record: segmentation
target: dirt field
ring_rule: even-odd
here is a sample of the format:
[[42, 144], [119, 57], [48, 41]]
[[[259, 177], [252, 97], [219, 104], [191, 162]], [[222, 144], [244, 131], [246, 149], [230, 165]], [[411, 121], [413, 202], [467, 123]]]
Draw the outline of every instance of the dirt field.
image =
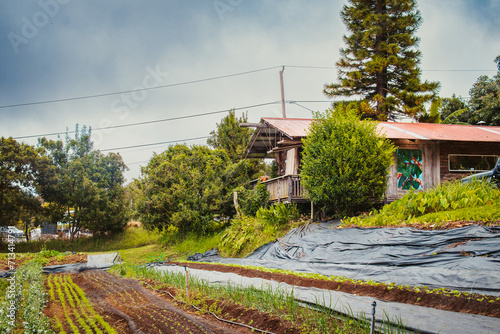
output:
[[[68, 280], [67, 275], [71, 278], [72, 282], [82, 289], [96, 312], [119, 333], [213, 333], [253, 333], [247, 328], [218, 321], [210, 315], [204, 315], [196, 314], [189, 309], [183, 308], [184, 304], [176, 303], [171, 296], [166, 293], [159, 294], [150, 289], [146, 288], [138, 281], [128, 279], [118, 278], [103, 271], [88, 271], [78, 274], [54, 274], [50, 281], [56, 282], [60, 285]], [[298, 329], [294, 328], [293, 324], [265, 314], [229, 303], [225, 303], [219, 306], [219, 313], [221, 317], [248, 324], [260, 329], [264, 329], [276, 333], [300, 333]], [[91, 314], [91, 311], [78, 311], [79, 307], [71, 308], [55, 296], [48, 306], [45, 312], [51, 319], [60, 319], [63, 328], [67, 333], [74, 332], [70, 322], [81, 332], [85, 332], [85, 325], [84, 312]], [[208, 300], [206, 307], [209, 308], [213, 301]], [[93, 327], [103, 330], [102, 326], [97, 324]], [[70, 287], [68, 294], [76, 295]], [[170, 291], [175, 297], [175, 290]], [[93, 324], [87, 323], [88, 328]]]

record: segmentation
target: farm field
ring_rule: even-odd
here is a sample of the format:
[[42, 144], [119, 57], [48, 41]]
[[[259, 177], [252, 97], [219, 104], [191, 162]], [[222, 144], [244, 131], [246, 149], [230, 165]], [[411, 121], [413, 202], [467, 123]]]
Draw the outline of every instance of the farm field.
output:
[[[45, 314], [52, 319], [57, 331], [63, 333], [191, 333], [251, 333], [250, 329], [217, 321], [211, 316], [201, 315], [179, 307], [168, 294], [161, 295], [144, 286], [138, 281], [116, 277], [104, 271], [87, 271], [79, 274], [53, 274], [48, 276], [47, 285], [49, 292], [49, 302]], [[227, 303], [217, 311], [227, 317], [248, 323], [257, 322], [252, 318], [265, 320], [268, 326], [264, 329], [277, 333], [300, 333], [291, 324], [255, 311], [240, 308]], [[171, 293], [175, 296], [176, 292], [172, 289]]]

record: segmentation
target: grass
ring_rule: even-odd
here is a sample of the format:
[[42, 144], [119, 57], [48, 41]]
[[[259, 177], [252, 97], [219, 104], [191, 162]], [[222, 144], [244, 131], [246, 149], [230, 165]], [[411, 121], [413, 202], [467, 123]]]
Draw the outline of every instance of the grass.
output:
[[487, 223], [494, 223], [500, 221], [500, 189], [495, 185], [486, 181], [477, 180], [470, 183], [462, 183], [458, 181], [445, 183], [426, 191], [411, 191], [400, 199], [385, 206], [379, 211], [371, 212], [367, 215], [342, 219], [343, 227], [356, 226], [363, 227], [413, 225], [417, 224], [439, 226], [451, 221], [471, 221]]
[[177, 259], [182, 259], [189, 255], [193, 254], [193, 251], [203, 253], [218, 246], [223, 235], [222, 233], [212, 235], [208, 236], [202, 236], [190, 235], [185, 238], [181, 241], [175, 244], [171, 245], [171, 249], [176, 256]]
[[103, 252], [121, 249], [129, 249], [159, 243], [160, 235], [158, 232], [145, 230], [141, 227], [130, 227], [119, 233], [108, 236], [95, 236], [87, 238], [83, 237], [76, 239], [72, 242], [66, 239], [58, 239], [23, 242], [17, 243], [15, 248], [17, 253], [39, 252], [45, 250], [53, 250], [62, 252], [66, 251], [83, 252]]
[[[157, 244], [153, 244], [149, 245], [136, 248], [123, 249], [113, 250], [119, 252], [121, 257], [124, 262], [132, 264], [142, 264], [150, 262], [153, 262], [149, 260], [156, 258], [161, 254], [170, 254], [171, 252], [165, 250], [161, 245]], [[97, 254], [102, 254], [102, 252], [86, 252], [90, 255]]]
[[298, 221], [291, 221], [281, 224], [273, 224], [266, 220], [261, 218], [246, 217], [245, 216], [240, 219], [234, 219], [229, 227], [227, 228], [222, 236], [218, 245], [219, 251], [222, 256], [233, 257], [244, 257], [254, 252], [256, 249], [285, 235], [292, 229], [306, 223], [304, 220]]

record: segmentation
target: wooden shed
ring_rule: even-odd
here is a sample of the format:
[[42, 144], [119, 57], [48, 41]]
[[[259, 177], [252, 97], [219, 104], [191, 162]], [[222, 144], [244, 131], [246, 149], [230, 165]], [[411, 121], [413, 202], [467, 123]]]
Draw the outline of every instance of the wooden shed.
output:
[[[411, 188], [419, 190], [431, 188], [443, 181], [459, 178], [475, 173], [492, 170], [500, 156], [500, 126], [487, 126], [392, 122], [378, 122], [378, 131], [392, 141], [398, 149], [394, 154], [394, 162], [388, 174], [388, 187], [385, 198], [389, 202], [401, 197]], [[290, 118], [262, 118], [256, 127], [244, 154], [244, 158], [275, 158], [278, 165], [278, 177], [264, 182], [271, 194], [270, 201], [306, 202], [300, 180], [300, 162], [302, 150], [302, 138], [306, 137], [309, 126], [314, 119]]]

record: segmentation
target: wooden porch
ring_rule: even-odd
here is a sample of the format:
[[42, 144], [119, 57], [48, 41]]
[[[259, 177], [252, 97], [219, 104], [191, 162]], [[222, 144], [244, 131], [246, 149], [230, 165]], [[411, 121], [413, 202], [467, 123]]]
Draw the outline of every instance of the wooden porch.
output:
[[304, 188], [302, 187], [300, 175], [292, 174], [290, 175], [281, 176], [271, 179], [262, 182], [266, 187], [270, 194], [269, 202], [305, 203], [309, 201], [304, 197]]

